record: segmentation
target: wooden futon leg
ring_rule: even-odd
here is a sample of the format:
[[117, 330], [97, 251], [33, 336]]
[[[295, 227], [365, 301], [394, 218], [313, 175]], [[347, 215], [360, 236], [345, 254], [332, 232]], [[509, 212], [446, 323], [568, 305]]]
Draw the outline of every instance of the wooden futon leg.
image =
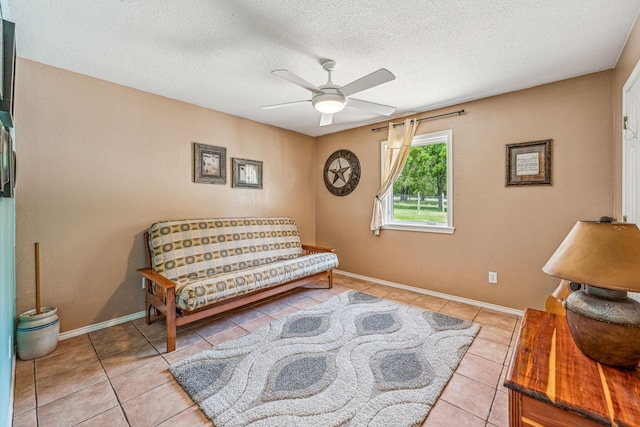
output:
[[165, 315], [166, 323], [166, 333], [167, 337], [166, 344], [167, 350], [166, 348], [167, 353], [174, 351], [176, 347], [176, 318], [177, 314], [176, 309], [176, 301], [175, 288], [167, 289], [166, 300], [166, 311]]

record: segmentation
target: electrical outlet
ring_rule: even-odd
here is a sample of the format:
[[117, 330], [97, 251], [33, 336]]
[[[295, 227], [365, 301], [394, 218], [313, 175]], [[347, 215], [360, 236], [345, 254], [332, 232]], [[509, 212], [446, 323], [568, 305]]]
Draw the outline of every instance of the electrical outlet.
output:
[[145, 289], [146, 287], [146, 277], [142, 277], [142, 289]]
[[497, 272], [489, 272], [488, 275], [488, 279], [489, 283], [496, 284], [498, 283], [498, 276]]

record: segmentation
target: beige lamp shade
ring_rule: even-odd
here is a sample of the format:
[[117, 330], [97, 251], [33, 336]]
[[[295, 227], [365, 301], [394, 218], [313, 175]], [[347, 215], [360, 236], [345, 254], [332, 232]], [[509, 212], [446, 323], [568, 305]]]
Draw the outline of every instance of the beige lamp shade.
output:
[[640, 230], [635, 224], [621, 223], [604, 223], [584, 221], [578, 221], [564, 240], [542, 269], [545, 273], [559, 278], [612, 290], [640, 292]]

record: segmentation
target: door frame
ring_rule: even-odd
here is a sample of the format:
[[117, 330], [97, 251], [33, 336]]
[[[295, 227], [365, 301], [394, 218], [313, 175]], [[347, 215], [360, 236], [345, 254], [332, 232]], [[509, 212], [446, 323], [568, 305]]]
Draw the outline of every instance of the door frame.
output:
[[[622, 89], [622, 117], [623, 121], [621, 127], [621, 136], [622, 178], [621, 210], [623, 217], [621, 222], [626, 222], [627, 213], [628, 213], [627, 200], [629, 188], [629, 173], [627, 163], [626, 152], [627, 154], [626, 145], [625, 132], [626, 122], [625, 117], [628, 117], [627, 102], [628, 94], [633, 85], [637, 83], [640, 79], [640, 61], [639, 61], [629, 76]], [[640, 132], [640, 129], [636, 129], [635, 132]], [[635, 214], [640, 215], [640, 213]]]

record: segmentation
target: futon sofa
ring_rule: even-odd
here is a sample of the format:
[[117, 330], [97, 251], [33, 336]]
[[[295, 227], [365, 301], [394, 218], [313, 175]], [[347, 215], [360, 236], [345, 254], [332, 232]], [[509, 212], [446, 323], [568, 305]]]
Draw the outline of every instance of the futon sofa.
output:
[[137, 270], [149, 280], [145, 289], [146, 311], [146, 323], [151, 324], [152, 314], [166, 317], [167, 353], [176, 349], [176, 327], [225, 311], [263, 299], [315, 281], [328, 279], [328, 288], [332, 287], [332, 269], [338, 267], [338, 259], [333, 249], [302, 244], [293, 218], [215, 218], [164, 221], [153, 224], [145, 234], [148, 267]]

